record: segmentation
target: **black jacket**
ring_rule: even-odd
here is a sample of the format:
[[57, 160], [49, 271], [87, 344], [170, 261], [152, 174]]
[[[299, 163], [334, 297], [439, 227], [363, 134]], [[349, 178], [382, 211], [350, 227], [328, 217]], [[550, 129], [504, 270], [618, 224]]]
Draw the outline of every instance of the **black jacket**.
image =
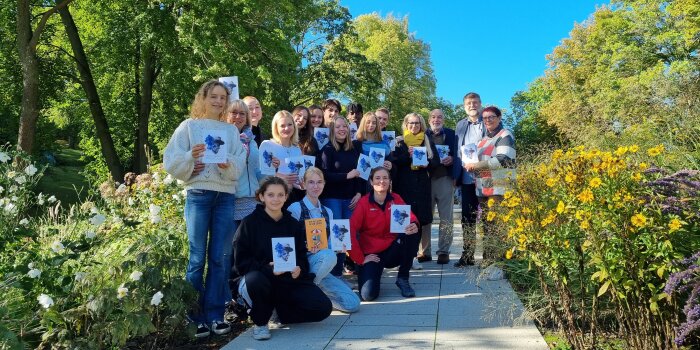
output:
[[291, 273], [287, 272], [279, 276], [274, 276], [272, 267], [269, 262], [273, 262], [271, 237], [295, 237], [296, 264], [301, 268], [301, 273], [297, 280], [312, 280], [315, 276], [309, 272], [309, 266], [307, 258], [306, 240], [303, 225], [293, 218], [289, 212], [284, 210], [282, 219], [276, 221], [267, 214], [262, 205], [258, 205], [254, 211], [242, 221], [235, 234], [233, 243], [234, 251], [234, 270], [240, 277], [252, 271], [261, 271], [269, 278], [280, 278], [292, 280]]
[[429, 160], [427, 168], [420, 168], [416, 170], [411, 169], [411, 158], [409, 154], [408, 147], [401, 138], [397, 143], [394, 153], [395, 158], [393, 163], [395, 171], [393, 177], [393, 183], [392, 190], [401, 196], [406, 203], [411, 205], [411, 210], [416, 216], [421, 226], [432, 223], [431, 180], [428, 172], [440, 165], [439, 157], [435, 145], [431, 143], [431, 148], [434, 156]]
[[[446, 166], [448, 175], [453, 179], [458, 179], [461, 173], [461, 168], [459, 165], [455, 166], [457, 159], [458, 148], [457, 145], [457, 138], [454, 130], [443, 126], [443, 131], [445, 136], [445, 140], [444, 145], [448, 145], [450, 147], [449, 156], [453, 156], [453, 162], [450, 166]], [[426, 136], [430, 139], [431, 144], [435, 144], [432, 131], [426, 131]], [[439, 166], [445, 167], [441, 163]]]

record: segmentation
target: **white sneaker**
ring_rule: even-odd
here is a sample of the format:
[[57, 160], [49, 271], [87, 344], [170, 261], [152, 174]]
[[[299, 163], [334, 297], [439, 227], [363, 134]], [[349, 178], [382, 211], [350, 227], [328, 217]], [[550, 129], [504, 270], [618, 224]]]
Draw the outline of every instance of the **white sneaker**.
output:
[[271, 329], [280, 329], [285, 327], [285, 325], [280, 322], [279, 317], [276, 311], [277, 310], [273, 310], [273, 314], [272, 314], [270, 319], [268, 322], [268, 328]]
[[271, 334], [267, 325], [261, 326], [254, 325], [253, 328], [253, 338], [257, 340], [266, 340], [271, 338]]
[[414, 258], [413, 260], [412, 267], [413, 270], [422, 270], [423, 268], [422, 264], [416, 259], [418, 258]]

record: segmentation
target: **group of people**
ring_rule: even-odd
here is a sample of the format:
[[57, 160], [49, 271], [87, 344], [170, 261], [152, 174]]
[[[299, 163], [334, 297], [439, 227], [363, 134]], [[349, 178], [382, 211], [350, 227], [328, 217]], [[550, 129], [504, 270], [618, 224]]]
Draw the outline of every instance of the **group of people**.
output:
[[[482, 109], [479, 95], [471, 92], [464, 97], [464, 106], [468, 117], [458, 123], [456, 130], [444, 127], [445, 117], [440, 109], [431, 110], [428, 122], [416, 112], [405, 115], [394, 148], [382, 135], [390, 120], [390, 112], [385, 107], [363, 114], [362, 105], [348, 104], [344, 118], [340, 102], [329, 98], [320, 106], [297, 106], [291, 111], [278, 111], [271, 120], [270, 139], [258, 126], [262, 116], [261, 103], [254, 97], [230, 101], [228, 88], [214, 79], [202, 85], [195, 97], [189, 117], [177, 127], [164, 152], [164, 170], [184, 183], [187, 191], [184, 213], [189, 242], [189, 261], [185, 278], [199, 293], [199, 307], [189, 315], [197, 325], [196, 337], [228, 333], [231, 327], [223, 320], [226, 306], [230, 301], [244, 310], [254, 323], [253, 338], [260, 340], [271, 338], [269, 328], [285, 324], [322, 321], [335, 309], [349, 313], [359, 311], [361, 301], [372, 301], [379, 296], [381, 276], [385, 268], [399, 267], [396, 283], [403, 297], [415, 297], [415, 292], [409, 282], [409, 271], [432, 259], [431, 224], [436, 205], [440, 217], [437, 263], [447, 265], [453, 237], [452, 218], [455, 187], [462, 187], [463, 254], [454, 266], [474, 265], [475, 227], [477, 208], [489, 198], [500, 199], [515, 165], [514, 137], [501, 123], [501, 111], [494, 107]], [[351, 249], [329, 245], [327, 249], [308, 248], [305, 226], [309, 220], [323, 220], [329, 233], [331, 219], [349, 219]], [[291, 271], [282, 272], [275, 270], [273, 240], [287, 237], [295, 243], [287, 252], [295, 257], [296, 264]], [[375, 148], [384, 150], [385, 162], [371, 170], [366, 181], [356, 168], [361, 154], [367, 155]], [[395, 233], [390, 231], [392, 206], [406, 204], [412, 208], [404, 232]], [[203, 140], [211, 134], [222, 135], [217, 150], [226, 154], [225, 162], [208, 164], [203, 161], [207, 146]], [[301, 179], [296, 173], [281, 170], [282, 158], [312, 156], [315, 161], [307, 167]], [[271, 166], [277, 169], [274, 176], [261, 174], [260, 151], [272, 150]], [[359, 295], [353, 291], [342, 275], [346, 265], [357, 274]], [[428, 165], [414, 165], [412, 161], [415, 147], [425, 147]], [[314, 137], [314, 128], [327, 127], [329, 140], [322, 148]], [[464, 149], [477, 149], [477, 159], [465, 159]]]

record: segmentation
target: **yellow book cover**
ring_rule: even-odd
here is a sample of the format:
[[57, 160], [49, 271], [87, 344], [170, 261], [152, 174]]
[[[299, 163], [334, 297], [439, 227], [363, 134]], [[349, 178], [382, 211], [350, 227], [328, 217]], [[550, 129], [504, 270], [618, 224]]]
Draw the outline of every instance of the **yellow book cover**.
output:
[[327, 232], [326, 227], [326, 222], [325, 218], [318, 218], [314, 219], [309, 219], [305, 220], [305, 224], [307, 244], [307, 249], [311, 251], [314, 247], [319, 250], [328, 248]]

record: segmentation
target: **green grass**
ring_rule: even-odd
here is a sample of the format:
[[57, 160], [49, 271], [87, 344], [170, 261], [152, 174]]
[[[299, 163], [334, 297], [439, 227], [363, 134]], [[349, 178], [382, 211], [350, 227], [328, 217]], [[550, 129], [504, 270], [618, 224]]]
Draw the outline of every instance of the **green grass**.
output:
[[57, 162], [56, 166], [49, 166], [37, 186], [37, 191], [42, 192], [48, 195], [54, 195], [65, 204], [73, 204], [86, 197], [88, 192], [88, 184], [85, 178], [81, 173], [84, 168], [84, 162], [80, 159], [82, 154], [79, 150], [71, 149], [64, 149], [55, 153], [55, 157]]

